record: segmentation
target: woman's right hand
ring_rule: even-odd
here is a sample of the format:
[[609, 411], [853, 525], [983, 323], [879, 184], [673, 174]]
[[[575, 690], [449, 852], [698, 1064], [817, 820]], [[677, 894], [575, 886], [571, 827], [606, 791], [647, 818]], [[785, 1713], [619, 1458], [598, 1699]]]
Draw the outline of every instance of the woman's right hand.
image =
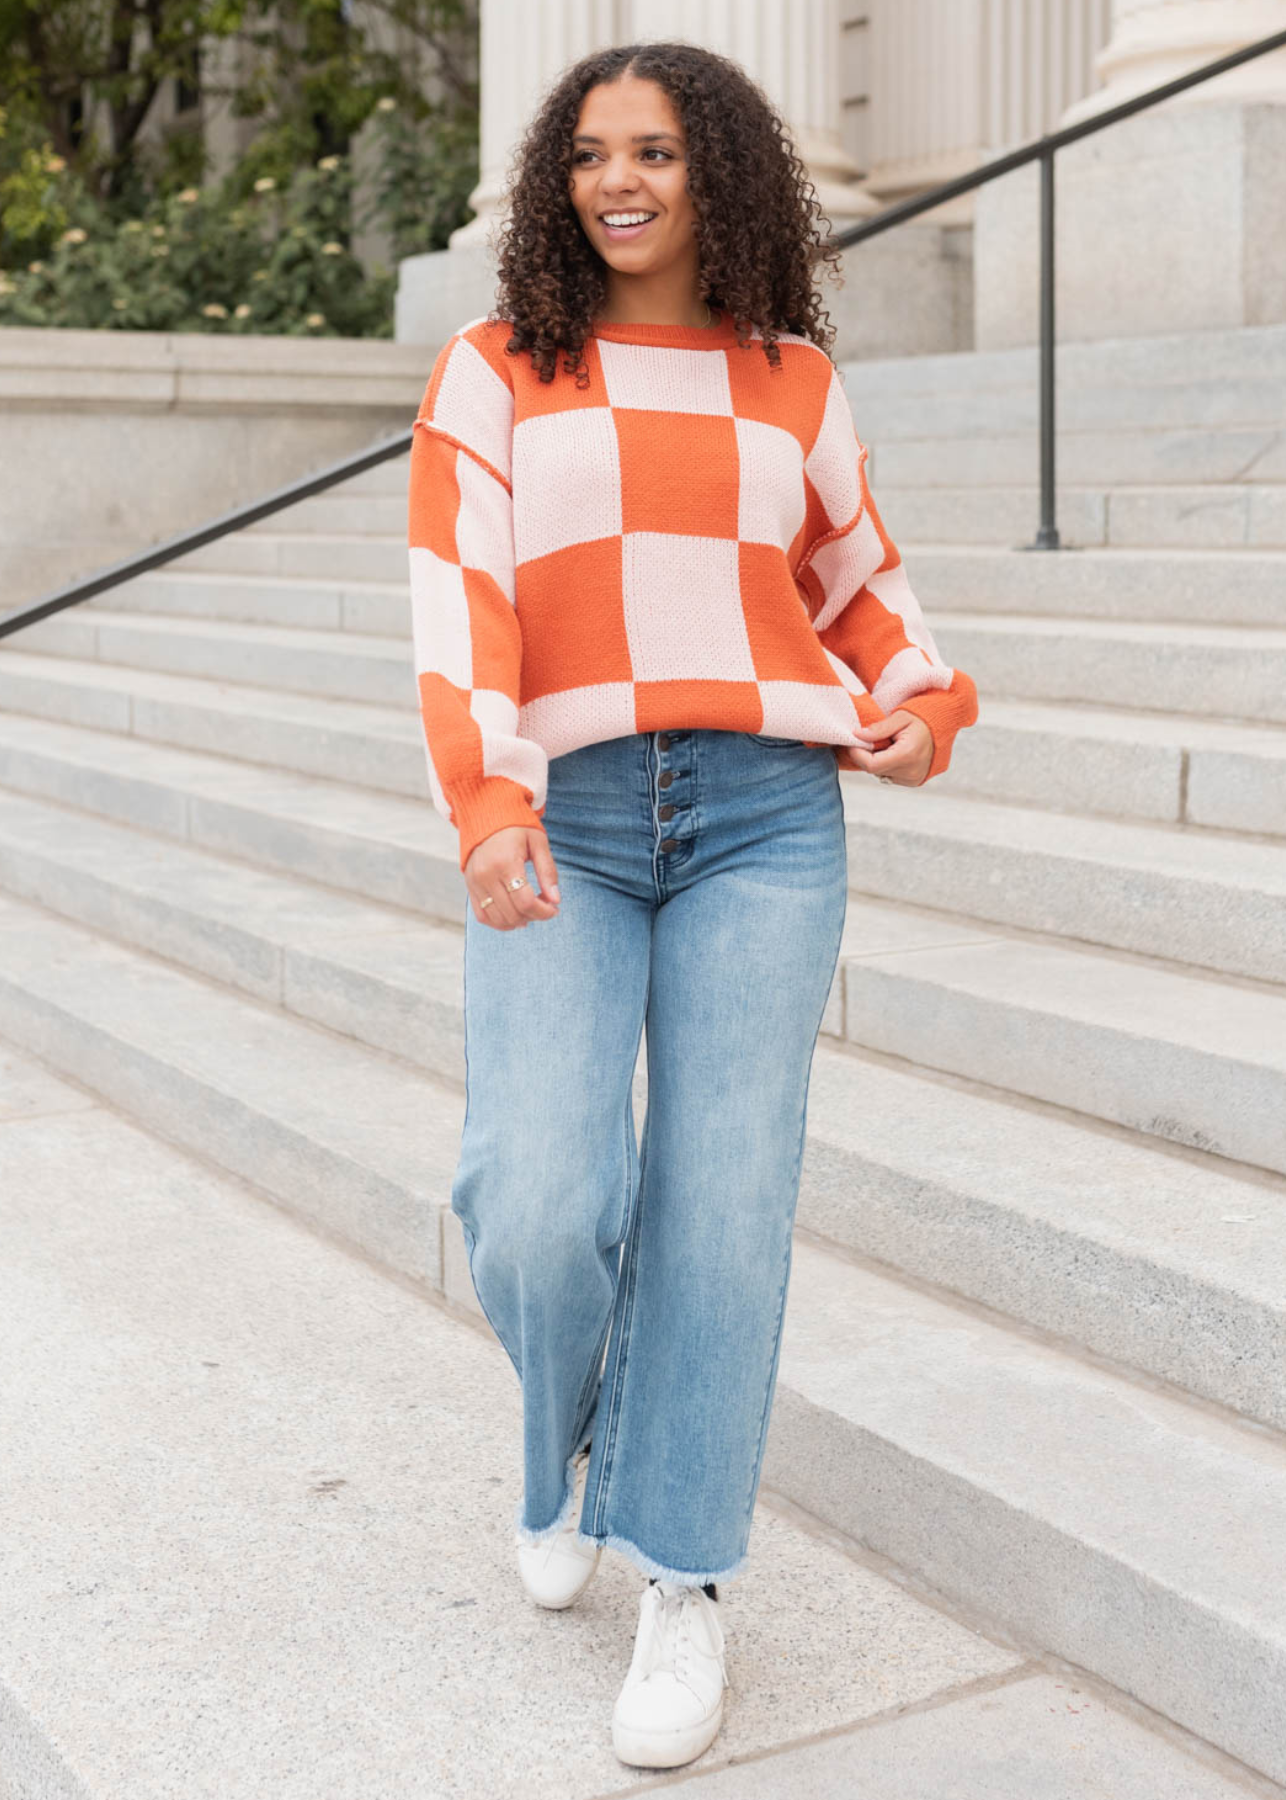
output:
[[[464, 877], [476, 919], [503, 932], [558, 915], [557, 873], [546, 832], [518, 825], [502, 828], [479, 841], [466, 862]], [[534, 864], [542, 892], [539, 896], [529, 882], [513, 890], [506, 884], [516, 876], [525, 876], [527, 859]], [[490, 896], [493, 903], [484, 907], [481, 902]]]

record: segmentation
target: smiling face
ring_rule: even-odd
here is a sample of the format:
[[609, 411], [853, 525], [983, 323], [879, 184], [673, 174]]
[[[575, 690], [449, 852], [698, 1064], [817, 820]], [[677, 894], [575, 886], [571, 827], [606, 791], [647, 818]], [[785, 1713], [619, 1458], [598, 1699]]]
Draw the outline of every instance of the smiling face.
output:
[[[704, 310], [699, 297], [697, 219], [687, 187], [688, 167], [683, 127], [667, 94], [657, 83], [628, 76], [591, 88], [584, 97], [573, 135], [570, 186], [571, 200], [586, 236], [609, 270], [606, 316], [622, 310], [636, 317], [638, 305], [674, 312], [676, 322], [701, 323]], [[631, 220], [640, 213], [653, 215], [644, 222], [612, 224], [613, 219]]]

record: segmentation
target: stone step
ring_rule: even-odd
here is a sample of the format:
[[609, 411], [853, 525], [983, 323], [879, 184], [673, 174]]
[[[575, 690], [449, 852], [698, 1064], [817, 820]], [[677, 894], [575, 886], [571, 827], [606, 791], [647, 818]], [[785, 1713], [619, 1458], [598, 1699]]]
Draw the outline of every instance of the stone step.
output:
[[[946, 945], [965, 947], [942, 981], [947, 1003], [960, 1003], [959, 968], [970, 971], [970, 945], [998, 948], [965, 922], [937, 922], [872, 902], [854, 902], [814, 1069], [799, 1220], [831, 1241], [983, 1302], [1047, 1331], [1286, 1430], [1280, 1370], [1286, 1350], [1286, 1281], [1266, 1281], [1286, 1219], [1286, 1195], [1208, 1155], [1184, 1162], [1129, 1139], [838, 1050], [847, 1017], [853, 1041], [887, 1048], [871, 1000], [909, 1030], [923, 1023], [925, 978], [934, 979]], [[251, 868], [0, 791], [0, 886], [19, 899], [426, 1069], [442, 1082], [464, 1082], [461, 930]], [[1181, 1012], [1169, 1041], [1134, 1035], [1135, 1089], [1163, 1061], [1185, 1097], [1202, 1081], [1208, 1109], [1233, 1087], [1232, 1117], [1247, 1109], [1239, 1038], [1226, 1064]], [[1116, 1017], [1091, 1048], [1097, 1066], [1110, 1064]], [[648, 1087], [642, 1057], [635, 1084], [639, 1128]], [[926, 1054], [945, 1068], [931, 1023]], [[966, 1074], [994, 1077], [984, 1058]], [[984, 1016], [978, 1034], [996, 1055]], [[1010, 1085], [1031, 1092], [1029, 1070]], [[1068, 1025], [1089, 1030], [1073, 1005]]]
[[349, 580], [408, 583], [407, 523], [405, 502], [400, 530], [374, 536], [368, 524], [357, 530], [342, 531], [333, 525], [327, 530], [300, 529], [283, 514], [274, 533], [264, 529], [233, 534], [217, 539], [173, 562], [174, 573], [229, 573], [254, 577], [271, 576], [338, 583]]
[[[1247, 380], [1280, 381], [1286, 378], [1286, 325], [1274, 324], [1058, 344], [1056, 355], [1057, 378], [1064, 391], [1093, 384], [1123, 388], [1190, 384], [1197, 368], [1205, 380], [1232, 382]], [[1038, 348], [1034, 345], [982, 352], [953, 352], [853, 361], [842, 365], [850, 398], [872, 399], [877, 396], [972, 393], [989, 394], [1006, 387], [1035, 388], [1038, 378]]]
[[943, 793], [845, 781], [843, 792], [848, 829], [850, 890], [875, 898], [916, 905], [1086, 945], [1151, 957], [1161, 952], [1175, 963], [1261, 983], [1286, 983], [1286, 861], [1279, 842], [1237, 838], [1232, 834], [1079, 816]]
[[[406, 552], [403, 548], [403, 572], [398, 582], [332, 581], [323, 576], [308, 578], [185, 571], [178, 563], [137, 577], [70, 610], [71, 616], [82, 615], [92, 623], [99, 614], [177, 616], [197, 621], [222, 621], [403, 638], [409, 640], [411, 632]], [[25, 627], [20, 637], [25, 644], [39, 627]], [[0, 639], [0, 653], [16, 639]]]
[[420, 720], [413, 707], [378, 706], [87, 661], [14, 652], [0, 653], [0, 706], [8, 711], [126, 734], [142, 739], [427, 800], [425, 747]]
[[1254, 549], [1224, 550], [1089, 548], [1043, 553], [975, 545], [917, 544], [905, 556], [909, 576], [935, 631], [958, 611], [1063, 618], [1088, 628], [1093, 620], [1161, 626], [1213, 625], [1276, 628], [1286, 627], [1286, 552]]
[[[415, 689], [410, 636], [391, 638], [365, 633], [195, 617], [177, 617], [75, 607], [23, 629], [23, 651], [142, 668], [341, 699], [406, 706], [413, 704]], [[403, 612], [409, 615], [409, 601], [403, 598]]]
[[[1079, 382], [1063, 378], [1056, 396], [1056, 429], [1061, 437], [1127, 429], [1147, 432], [1198, 427], [1212, 429], [1249, 426], [1275, 428], [1286, 411], [1286, 371], [1268, 377], [1248, 370], [1232, 378], [1189, 375], [1188, 379], [1142, 384], [1112, 382], [1100, 376]], [[994, 436], [1038, 432], [1039, 396], [1032, 383], [913, 393], [873, 389], [859, 377], [844, 384], [861, 441], [946, 438], [977, 441], [982, 454]]]
[[[1236, 483], [1281, 483], [1286, 480], [1286, 437], [1272, 424], [1204, 428], [1196, 424], [1150, 430], [1128, 425], [1091, 431], [1058, 431], [1057, 466], [1058, 480], [1077, 486]], [[1038, 443], [1035, 431], [996, 433], [982, 437], [928, 435], [917, 438], [879, 437], [865, 427], [855, 401], [855, 421], [863, 442], [871, 441], [867, 471], [876, 495], [890, 487], [1029, 485], [1039, 479]]]
[[342, 483], [245, 528], [243, 535], [276, 535], [283, 530], [293, 533], [311, 532], [397, 538], [403, 545], [407, 540], [409, 463], [407, 459], [393, 459], [378, 491], [355, 491], [353, 481]]
[[[1058, 487], [1055, 519], [1063, 545], [1074, 549], [1107, 546], [1123, 549], [1182, 548], [1192, 550], [1286, 548], [1286, 483], [1250, 485], [1229, 483], [1200, 486]], [[903, 547], [936, 545], [944, 561], [963, 545], [1010, 549], [1031, 544], [1039, 522], [1039, 489], [1033, 485], [1006, 487], [881, 487], [876, 500], [889, 533]], [[1131, 594], [1112, 589], [1113, 604], [1133, 611]], [[1236, 602], [1236, 591], [1221, 588], [1207, 600]], [[370, 499], [363, 504], [383, 506], [384, 502]]]
[[[1286, 981], [1282, 896], [1286, 872], [1279, 847], [1212, 831], [1050, 813], [1042, 809], [884, 786], [855, 776], [843, 779], [853, 893], [905, 905], [909, 897], [941, 913], [1151, 956], [1160, 943], [1173, 961], [1257, 980]], [[462, 898], [455, 834], [427, 800], [373, 791], [282, 769], [231, 765], [221, 756], [171, 748], [49, 720], [0, 715], [0, 785], [31, 796], [47, 798], [360, 895], [458, 919]]]
[[1038, 701], [1062, 701], [1223, 719], [1231, 723], [1286, 724], [1286, 628], [1090, 618], [1056, 618], [962, 610], [939, 614], [932, 630], [945, 661], [969, 671], [981, 695]]
[[851, 910], [849, 943], [860, 943], [843, 961], [845, 1034], [858, 1045], [1161, 1138], [1286, 1175], [1286, 988], [1223, 982], [1164, 963], [1055, 942], [975, 934], [936, 920], [920, 928], [900, 914], [865, 920], [859, 903]]
[[[206, 1791], [313, 1800], [320, 1775], [331, 1800], [485, 1794], [504, 1800], [585, 1800], [655, 1785], [613, 1758], [607, 1724], [632, 1641], [641, 1578], [611, 1551], [574, 1615], [541, 1614], [520, 1595], [507, 1526], [521, 1484], [519, 1387], [496, 1341], [300, 1227], [239, 1183], [130, 1123], [17, 1053], [0, 1049], [0, 1133], [12, 1179], [0, 1193], [0, 1354], [24, 1377], [24, 1408], [0, 1422], [0, 1454], [26, 1478], [0, 1502], [0, 1548], [6, 1567], [6, 1628], [0, 1652], [0, 1790], [118, 1800]], [[818, 1800], [937, 1800], [952, 1787], [1091, 1800], [1109, 1790], [1188, 1800], [1233, 1800], [1246, 1792], [1243, 1765], [1165, 1724], [1165, 1736], [1128, 1712], [1125, 1697], [1051, 1658], [1038, 1658], [915, 1593], [907, 1573], [840, 1550], [791, 1517], [763, 1490], [746, 1577], [720, 1589], [732, 1684], [717, 1745], [693, 1771], [729, 1800], [808, 1793]], [[193, 1653], [180, 1706], [159, 1659], [179, 1617]], [[477, 1712], [482, 1693], [524, 1695], [521, 1722], [502, 1704], [489, 1724]], [[878, 1621], [876, 1641], [855, 1640], [853, 1618]]]
[[[1097, 1366], [951, 1302], [802, 1243], [795, 1250], [787, 1328], [765, 1466], [767, 1483], [822, 1522], [923, 1576], [956, 1604], [979, 1607], [1275, 1780], [1286, 1774], [1279, 1701], [1286, 1674], [1286, 1598], [1276, 1577], [1286, 1536], [1286, 1445], [1281, 1438]], [[442, 1278], [441, 1244], [426, 1220], [447, 1215], [449, 1149], [461, 1115], [421, 1073], [13, 902], [0, 904], [0, 1018], [11, 1041], [128, 1113], [410, 1277], [436, 1286]], [[241, 1286], [210, 1284], [209, 1269], [258, 1267], [253, 1251], [223, 1260], [197, 1230], [202, 1293], [210, 1298]], [[29, 1351], [47, 1341], [21, 1311], [15, 1341]], [[140, 1488], [154, 1518], [156, 1458], [150, 1447]], [[343, 1468], [308, 1464], [315, 1481], [351, 1480]], [[165, 1414], [190, 1419], [202, 1443], [201, 1412], [170, 1402]], [[264, 1286], [274, 1314], [290, 1315], [278, 1281]], [[127, 1290], [154, 1307], [155, 1273]], [[179, 1305], [184, 1344], [204, 1313]], [[260, 1481], [265, 1455], [255, 1439], [245, 1449]], [[218, 1222], [223, 1210], [197, 1203], [192, 1219]], [[88, 1456], [72, 1458], [81, 1498]], [[154, 1326], [138, 1355], [155, 1361]], [[308, 1356], [287, 1359], [318, 1382]], [[276, 1407], [267, 1429], [280, 1444]], [[468, 1417], [481, 1410], [470, 1386]], [[327, 1318], [344, 1316], [330, 1295]]]
[[[1278, 727], [1250, 727], [1166, 714], [1129, 714], [1108, 709], [988, 699], [985, 718], [958, 738], [948, 779], [953, 793], [1059, 810], [1279, 835], [1286, 833], [1286, 734]], [[349, 702], [10, 650], [0, 656], [0, 709], [130, 734], [149, 740], [415, 797], [427, 796], [422, 731], [416, 711]]]
[[[795, 1502], [903, 1565], [913, 1566], [952, 1598], [1006, 1619], [1277, 1781], [1286, 1773], [1281, 1697], [1286, 1676], [1286, 1591], [1278, 1576], [1286, 1546], [1286, 1443], [1102, 1371], [860, 1266], [803, 1246], [797, 1253], [765, 1479]], [[825, 1452], [809, 1453], [824, 1432]]]
[[947, 778], [950, 793], [1044, 809], [1276, 836], [1286, 835], [1286, 731], [1274, 726], [1254, 727], [1163, 713], [1129, 713], [1105, 708], [1004, 700], [989, 696], [977, 724], [957, 737]]

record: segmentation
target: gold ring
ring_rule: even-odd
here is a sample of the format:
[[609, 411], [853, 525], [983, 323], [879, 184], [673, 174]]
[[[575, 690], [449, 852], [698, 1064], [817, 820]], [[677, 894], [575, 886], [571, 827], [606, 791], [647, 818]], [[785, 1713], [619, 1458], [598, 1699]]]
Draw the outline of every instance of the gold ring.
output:
[[516, 890], [527, 884], [525, 875], [519, 875], [514, 877], [506, 883], [506, 887], [512, 891]]
[[485, 896], [480, 902], [480, 907], [484, 909], [494, 903], [494, 896]]

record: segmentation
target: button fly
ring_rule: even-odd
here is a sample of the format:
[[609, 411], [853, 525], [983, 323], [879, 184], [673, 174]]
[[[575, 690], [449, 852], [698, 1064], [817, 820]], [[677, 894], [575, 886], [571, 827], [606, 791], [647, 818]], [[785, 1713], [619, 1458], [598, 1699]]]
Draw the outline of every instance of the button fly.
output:
[[673, 803], [668, 803], [658, 808], [658, 816], [661, 821], [669, 821], [673, 816], [676, 809]]
[[667, 788], [673, 782], [674, 776], [673, 771], [667, 770], [658, 775], [658, 786], [662, 788]]

